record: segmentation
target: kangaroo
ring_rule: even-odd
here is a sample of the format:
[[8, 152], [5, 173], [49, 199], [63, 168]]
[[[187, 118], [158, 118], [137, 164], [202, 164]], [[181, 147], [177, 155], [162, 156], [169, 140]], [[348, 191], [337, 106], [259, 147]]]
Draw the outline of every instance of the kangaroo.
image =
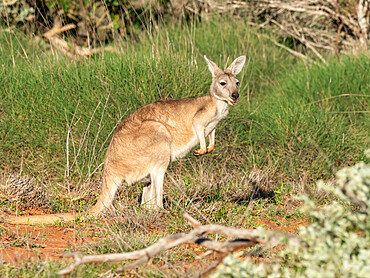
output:
[[[91, 215], [97, 215], [109, 208], [112, 204], [116, 191], [122, 184], [129, 185], [150, 177], [150, 182], [144, 187], [141, 204], [151, 209], [163, 209], [163, 184], [165, 173], [170, 162], [185, 156], [197, 143], [201, 147], [193, 152], [194, 156], [200, 156], [212, 152], [215, 145], [215, 127], [228, 113], [228, 106], [236, 104], [239, 98], [238, 88], [240, 83], [235, 76], [242, 70], [246, 60], [246, 56], [241, 56], [235, 59], [225, 71], [221, 70], [215, 63], [204, 56], [212, 76], [212, 81], [209, 94], [201, 97], [186, 99], [159, 100], [140, 108], [125, 118], [117, 128], [110, 143], [105, 156], [102, 189], [97, 202], [87, 213]], [[6, 219], [8, 223], [21, 224], [53, 223], [57, 220], [72, 221], [76, 215], [68, 213], [50, 215], [13, 217]], [[207, 135], [209, 140], [208, 147], [206, 143]]]

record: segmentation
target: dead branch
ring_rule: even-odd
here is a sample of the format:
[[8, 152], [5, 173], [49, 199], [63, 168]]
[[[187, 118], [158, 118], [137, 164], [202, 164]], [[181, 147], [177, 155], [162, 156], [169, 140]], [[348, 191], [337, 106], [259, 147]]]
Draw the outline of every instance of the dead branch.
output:
[[68, 24], [64, 26], [61, 25], [61, 21], [57, 18], [54, 22], [53, 27], [47, 32], [43, 35], [50, 43], [55, 49], [71, 58], [76, 57], [83, 57], [88, 56], [105, 51], [117, 52], [117, 50], [111, 47], [91, 48], [83, 48], [79, 46], [69, 43], [63, 39], [57, 36], [66, 31], [76, 28], [76, 24]]
[[51, 29], [43, 35], [45, 36], [43, 37], [50, 38], [56, 35], [69, 30], [76, 28], [76, 25], [74, 24], [69, 24], [62, 27], [61, 28], [60, 24], [55, 24], [52, 29]]
[[[156, 243], [146, 248], [136, 251], [124, 253], [97, 255], [84, 255], [77, 253], [67, 253], [65, 256], [75, 257], [75, 263], [57, 273], [61, 275], [65, 275], [71, 272], [76, 268], [81, 265], [89, 263], [112, 262], [117, 262], [127, 260], [137, 260], [125, 267], [133, 267], [148, 261], [159, 253], [185, 243], [192, 243], [206, 247], [211, 250], [221, 253], [223, 257], [230, 253], [243, 248], [258, 244], [271, 248], [279, 244], [283, 244], [287, 241], [291, 244], [299, 244], [300, 239], [296, 236], [280, 232], [260, 231], [249, 229], [240, 229], [214, 224], [202, 225], [188, 214], [182, 215], [196, 228], [187, 233], [181, 233], [168, 236], [161, 239]], [[222, 242], [212, 239], [206, 237], [207, 234], [221, 234], [233, 238]]]
[[368, 0], [360, 0], [357, 6], [358, 23], [359, 27], [360, 35], [360, 42], [362, 46], [366, 51], [368, 47], [368, 34], [369, 24], [367, 19], [369, 11], [369, 7], [370, 5]]
[[18, 0], [13, 0], [8, 2], [5, 0], [1, 1], [3, 2], [3, 6], [5, 7], [10, 6], [16, 3]]
[[[112, 47], [89, 48], [85, 48], [69, 43], [63, 39], [55, 35], [51, 36], [47, 36], [45, 33], [44, 36], [56, 50], [72, 58], [77, 56], [82, 57], [90, 56], [94, 54], [106, 51], [114, 52], [118, 52], [118, 50]], [[53, 32], [58, 33], [64, 32], [59, 29]]]
[[322, 56], [316, 49], [313, 45], [314, 44], [310, 42], [305, 38], [304, 34], [298, 31], [294, 25], [292, 29], [295, 31], [294, 33], [286, 29], [285, 27], [274, 20], [271, 20], [271, 22], [275, 24], [277, 26], [282, 30], [283, 30], [292, 37], [296, 39], [306, 46], [325, 64], [327, 64], [326, 60], [322, 57]]
[[369, 8], [369, 0], [360, 0], [350, 3], [345, 1], [333, 0], [263, 0], [251, 1], [235, 0], [231, 1], [203, 0], [190, 1], [176, 0], [171, 0], [172, 4], [178, 2], [178, 4], [172, 6], [176, 9], [183, 9], [205, 18], [210, 14], [230, 14], [241, 17], [247, 18], [253, 23], [264, 28], [268, 26], [278, 34], [282, 36], [290, 37], [302, 44], [322, 61], [325, 63], [322, 55], [324, 51], [334, 54], [341, 52], [347, 53], [356, 50], [368, 50], [370, 33], [369, 22], [370, 13]]

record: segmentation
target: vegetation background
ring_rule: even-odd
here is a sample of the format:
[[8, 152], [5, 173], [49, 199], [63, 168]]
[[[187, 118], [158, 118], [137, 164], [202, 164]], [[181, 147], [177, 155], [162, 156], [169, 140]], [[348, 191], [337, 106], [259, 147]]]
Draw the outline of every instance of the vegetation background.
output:
[[[241, 82], [240, 101], [217, 128], [216, 149], [212, 154], [198, 158], [190, 156], [171, 164], [165, 183], [167, 212], [156, 215], [142, 210], [138, 202], [142, 185], [123, 189], [116, 203], [117, 214], [113, 223], [102, 228], [106, 242], [84, 248], [84, 252], [97, 253], [116, 252], [140, 248], [154, 242], [163, 235], [189, 229], [180, 213], [187, 211], [204, 223], [218, 223], [249, 228], [259, 226], [258, 220], [267, 219], [277, 222], [282, 218], [293, 221], [302, 217], [293, 195], [304, 193], [312, 197], [318, 206], [331, 203], [335, 197], [316, 187], [316, 179], [333, 180], [335, 172], [344, 166], [367, 160], [363, 151], [369, 147], [370, 122], [368, 104], [370, 95], [369, 24], [369, 1], [72, 1], [12, 1], [0, 2], [1, 29], [0, 36], [0, 139], [1, 211], [5, 214], [24, 214], [34, 207], [45, 213], [72, 211], [86, 211], [95, 201], [99, 192], [103, 158], [115, 127], [127, 115], [142, 106], [158, 99], [195, 97], [208, 93], [211, 78], [203, 58], [205, 54], [222, 67], [228, 65], [236, 56], [247, 55], [247, 63], [239, 78]], [[167, 252], [157, 261], [178, 265], [197, 256], [190, 251]], [[141, 268], [132, 275], [171, 275], [162, 269], [152, 270]], [[58, 270], [59, 262], [43, 265], [40, 275], [48, 276]], [[2, 267], [3, 275], [14, 275], [26, 269]], [[98, 271], [92, 266], [81, 269], [78, 275], [109, 269], [109, 265]], [[28, 267], [27, 276], [39, 272], [40, 262]], [[178, 259], [178, 253], [184, 254], [184, 258]], [[160, 234], [150, 233], [157, 228]]]

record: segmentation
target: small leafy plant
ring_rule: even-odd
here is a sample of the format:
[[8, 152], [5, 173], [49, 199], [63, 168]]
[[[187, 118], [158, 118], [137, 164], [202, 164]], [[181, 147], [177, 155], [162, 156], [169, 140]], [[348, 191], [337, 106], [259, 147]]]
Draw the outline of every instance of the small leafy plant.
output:
[[218, 266], [218, 271], [210, 277], [222, 277], [367, 277], [370, 272], [370, 221], [370, 165], [361, 162], [352, 167], [345, 167], [336, 173], [336, 183], [325, 183], [321, 181], [317, 184], [319, 188], [333, 193], [338, 199], [330, 205], [318, 208], [313, 200], [307, 196], [300, 197], [305, 202], [301, 210], [314, 221], [309, 225], [301, 228], [300, 233], [303, 242], [298, 246], [289, 246], [280, 254], [284, 263], [262, 264], [256, 264], [250, 260], [240, 261], [237, 254], [231, 255], [225, 258], [222, 265]]

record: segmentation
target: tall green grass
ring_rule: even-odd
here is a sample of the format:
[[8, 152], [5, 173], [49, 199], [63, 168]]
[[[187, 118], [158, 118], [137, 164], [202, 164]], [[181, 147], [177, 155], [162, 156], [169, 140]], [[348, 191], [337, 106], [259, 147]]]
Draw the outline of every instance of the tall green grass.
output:
[[360, 160], [368, 142], [369, 61], [367, 56], [332, 59], [328, 65], [308, 66], [272, 44], [268, 38], [271, 34], [261, 34], [246, 23], [238, 20], [211, 20], [207, 22], [194, 22], [185, 27], [161, 26], [139, 42], [128, 42], [120, 46], [121, 54], [104, 53], [87, 59], [75, 60], [54, 54], [44, 45], [20, 34], [2, 31], [0, 35], [0, 71], [1, 101], [0, 136], [1, 140], [0, 157], [1, 168], [6, 172], [22, 171], [26, 174], [56, 181], [80, 181], [99, 178], [104, 155], [115, 126], [127, 115], [139, 107], [159, 99], [193, 97], [208, 94], [211, 77], [203, 58], [204, 53], [222, 67], [227, 66], [234, 58], [243, 54], [247, 55], [247, 63], [239, 78], [241, 82], [241, 102], [230, 110], [230, 114], [217, 131], [217, 156], [208, 159], [217, 166], [217, 159], [230, 160], [228, 166], [242, 172], [255, 167], [263, 169], [273, 169], [274, 178], [292, 180], [306, 176], [310, 179], [331, 176], [333, 168]]
[[[238, 29], [235, 23], [231, 22], [224, 26], [211, 22], [198, 27], [166, 28], [149, 35], [145, 41], [124, 46], [121, 55], [107, 53], [85, 60], [72, 61], [63, 57], [54, 57], [47, 49], [41, 50], [33, 45], [20, 35], [2, 32], [1, 62], [4, 70], [1, 77], [3, 114], [1, 119], [2, 161], [5, 169], [16, 170], [22, 165], [25, 172], [32, 174], [45, 170], [52, 176], [63, 177], [66, 164], [66, 146], [68, 131], [70, 136], [69, 145], [72, 153], [74, 143], [76, 156], [81, 146], [77, 165], [81, 165], [87, 160], [91, 161], [91, 155], [97, 155], [93, 165], [98, 166], [103, 158], [105, 148], [109, 142], [109, 134], [122, 117], [138, 108], [159, 98], [174, 98], [199, 96], [207, 93], [211, 78], [202, 56], [206, 54], [223, 66], [237, 56], [246, 53], [250, 58], [250, 67], [258, 62], [251, 58], [264, 47], [275, 56], [287, 57], [277, 49], [270, 49], [267, 41], [261, 41], [262, 47], [258, 43], [259, 39], [245, 25]], [[257, 86], [257, 82], [247, 77], [252, 71], [256, 76], [264, 69], [271, 71], [264, 57], [255, 71], [252, 66], [244, 74], [241, 79]], [[34, 56], [24, 54], [37, 51]], [[84, 172], [84, 168], [75, 170]], [[230, 32], [234, 27], [236, 32]]]
[[252, 113], [247, 115], [243, 113], [242, 107], [238, 107], [238, 113], [232, 114], [237, 117], [243, 115], [238, 126], [238, 142], [243, 145], [253, 147], [249, 155], [256, 154], [257, 158], [257, 165], [268, 163], [275, 166], [286, 177], [296, 180], [303, 178], [317, 179], [322, 178], [329, 178], [338, 167], [356, 162], [365, 159], [364, 150], [369, 147], [370, 113], [368, 106], [370, 95], [370, 59], [364, 55], [359, 57], [345, 57], [329, 60], [329, 65], [315, 65], [308, 67], [301, 65], [295, 66], [293, 70], [284, 74], [271, 86], [264, 87], [263, 99], [252, 101]]
[[[216, 148], [212, 154], [196, 158], [190, 155], [170, 165], [165, 181], [165, 207], [170, 213], [151, 213], [140, 209], [136, 198], [141, 194], [140, 187], [132, 186], [119, 193], [116, 199], [121, 199], [121, 211], [112, 217], [112, 225], [97, 223], [108, 241], [85, 251], [94, 253], [122, 251], [122, 245], [134, 250], [158, 239], [150, 232], [154, 226], [167, 234], [189, 229], [181, 215], [183, 210], [188, 211], [202, 222], [220, 223], [254, 228], [262, 217], [277, 222], [284, 218], [302, 217], [296, 211], [290, 212], [286, 198], [313, 185], [312, 181], [320, 178], [331, 179], [336, 168], [364, 159], [363, 152], [369, 145], [369, 124], [370, 61], [368, 56], [328, 58], [329, 64], [308, 65], [270, 42], [271, 34], [264, 34], [240, 20], [216, 20], [193, 22], [186, 26], [160, 26], [151, 33], [147, 33], [140, 42], [127, 42], [119, 46], [120, 54], [104, 53], [85, 59], [69, 59], [50, 50], [46, 44], [11, 30], [1, 30], [0, 36], [0, 175], [6, 175], [15, 172], [34, 177], [42, 183], [55, 186], [57, 193], [45, 193], [51, 200], [40, 199], [52, 212], [71, 209], [84, 211], [94, 202], [81, 191], [68, 199], [65, 188], [71, 185], [98, 187], [105, 152], [117, 124], [127, 115], [142, 106], [159, 99], [194, 97], [207, 94], [212, 79], [202, 55], [206, 55], [221, 67], [228, 66], [236, 56], [247, 55], [247, 63], [238, 77], [241, 83], [239, 104], [230, 108], [229, 116], [219, 124], [216, 133]], [[43, 263], [41, 268], [33, 264], [15, 268], [4, 265], [0, 272], [5, 275], [52, 274], [61, 268], [60, 264]], [[95, 266], [85, 266], [76, 271], [76, 275], [101, 272], [110, 269], [111, 265], [99, 269]], [[1, 200], [3, 212], [19, 206], [18, 202]], [[162, 260], [184, 265], [175, 252]], [[144, 267], [138, 271], [144, 275], [151, 270]], [[142, 231], [151, 239], [143, 241]], [[80, 203], [71, 200], [76, 196]]]

